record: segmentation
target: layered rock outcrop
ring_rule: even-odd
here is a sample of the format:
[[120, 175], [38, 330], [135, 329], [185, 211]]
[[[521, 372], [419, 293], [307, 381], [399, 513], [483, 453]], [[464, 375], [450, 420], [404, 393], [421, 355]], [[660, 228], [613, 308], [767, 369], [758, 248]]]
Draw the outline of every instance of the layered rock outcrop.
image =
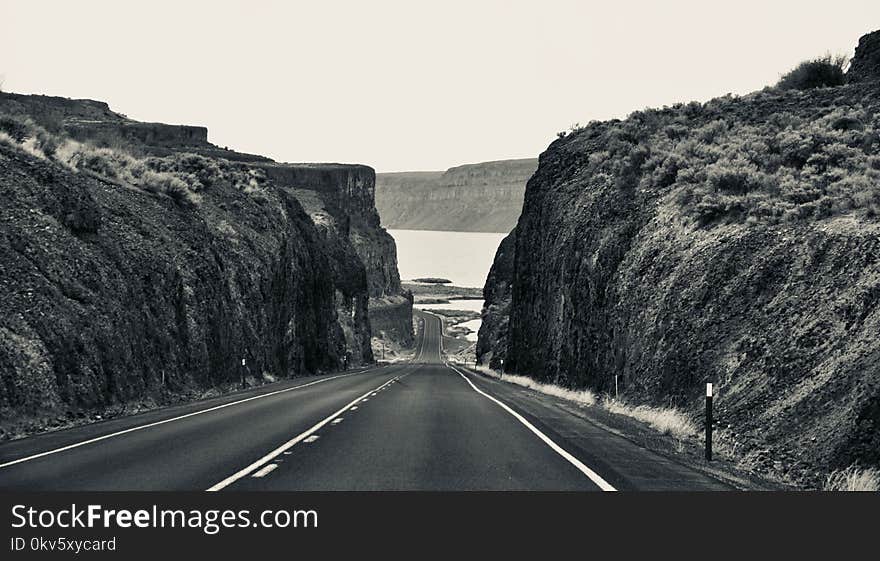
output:
[[[297, 196], [318, 226], [329, 239], [335, 240], [335, 245], [352, 249], [355, 256], [363, 264], [368, 296], [358, 307], [365, 304], [370, 323], [370, 330], [373, 335], [387, 337], [407, 346], [413, 342], [412, 321], [412, 296], [401, 287], [397, 266], [396, 247], [394, 240], [381, 225], [375, 205], [375, 172], [371, 167], [334, 164], [270, 164], [259, 165], [278, 184], [290, 190]], [[350, 281], [346, 274], [337, 275], [337, 284], [344, 286]]]
[[383, 173], [377, 175], [376, 205], [384, 223], [388, 228], [401, 229], [490, 232], [509, 232], [515, 224], [521, 209], [526, 182], [538, 165], [536, 159], [523, 159], [480, 163], [455, 167], [443, 172], [417, 172]]

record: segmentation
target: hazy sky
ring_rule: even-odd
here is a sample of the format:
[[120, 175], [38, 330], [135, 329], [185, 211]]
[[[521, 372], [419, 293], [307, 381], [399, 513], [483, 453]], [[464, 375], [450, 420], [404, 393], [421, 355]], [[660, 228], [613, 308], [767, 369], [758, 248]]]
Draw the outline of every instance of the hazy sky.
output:
[[363, 162], [381, 171], [442, 169], [463, 163], [538, 155], [560, 130], [576, 122], [624, 116], [635, 109], [761, 89], [802, 59], [830, 52], [851, 54], [860, 35], [880, 27], [880, 1], [626, 1], [326, 1], [74, 1], [0, 0], [0, 70], [6, 91], [106, 100], [114, 109], [138, 120], [207, 125], [211, 142], [285, 161]]

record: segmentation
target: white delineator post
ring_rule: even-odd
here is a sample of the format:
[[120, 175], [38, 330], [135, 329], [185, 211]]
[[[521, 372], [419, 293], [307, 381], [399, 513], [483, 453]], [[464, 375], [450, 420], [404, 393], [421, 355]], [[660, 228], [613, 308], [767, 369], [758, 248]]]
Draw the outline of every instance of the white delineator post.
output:
[[712, 414], [713, 384], [708, 382], [706, 385], [706, 424], [705, 447], [705, 456], [707, 461], [712, 461], [712, 423], [713, 425]]

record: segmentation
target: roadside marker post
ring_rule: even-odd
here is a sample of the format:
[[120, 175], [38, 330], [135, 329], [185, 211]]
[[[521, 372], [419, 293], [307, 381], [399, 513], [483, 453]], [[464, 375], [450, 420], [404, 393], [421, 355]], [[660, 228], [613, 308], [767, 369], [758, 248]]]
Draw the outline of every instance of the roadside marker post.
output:
[[705, 447], [705, 456], [707, 461], [712, 461], [712, 426], [713, 422], [712, 415], [713, 385], [712, 383], [707, 383], [706, 388], [706, 424]]
[[615, 374], [615, 399], [618, 400], [619, 400], [618, 380], [618, 376], [619, 375]]

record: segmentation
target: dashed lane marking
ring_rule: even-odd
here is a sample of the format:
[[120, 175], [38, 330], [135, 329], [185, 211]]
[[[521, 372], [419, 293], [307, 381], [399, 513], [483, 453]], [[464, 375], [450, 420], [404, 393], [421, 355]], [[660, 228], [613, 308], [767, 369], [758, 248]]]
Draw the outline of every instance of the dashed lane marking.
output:
[[278, 464], [270, 463], [258, 471], [253, 474], [252, 477], [261, 478], [265, 476], [272, 471], [278, 467]]
[[203, 414], [219, 410], [248, 402], [273, 396], [337, 379], [362, 373], [354, 372], [329, 377], [292, 387], [270, 392], [231, 402], [167, 419], [133, 427], [54, 449], [42, 452], [0, 464], [0, 469], [46, 456], [62, 452], [123, 435]]
[[[317, 423], [309, 429], [296, 436], [249, 465], [207, 489], [207, 491], [217, 491], [221, 490], [242, 478], [247, 476], [266, 465], [284, 452], [288, 450], [298, 443], [307, 439], [312, 436], [322, 428], [366, 396], [372, 392], [382, 388], [389, 384], [391, 379], [378, 387], [370, 390], [347, 404], [329, 416]], [[399, 375], [392, 379], [399, 379], [408, 373]]]

